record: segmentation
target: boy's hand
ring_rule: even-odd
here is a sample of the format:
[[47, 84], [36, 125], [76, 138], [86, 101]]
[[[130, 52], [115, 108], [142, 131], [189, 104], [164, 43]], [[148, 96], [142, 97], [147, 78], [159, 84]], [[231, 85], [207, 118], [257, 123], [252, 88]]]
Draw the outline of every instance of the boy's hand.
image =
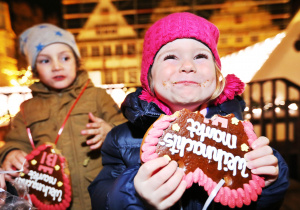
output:
[[252, 170], [250, 171], [254, 174], [259, 175], [265, 175], [265, 186], [268, 186], [274, 182], [278, 178], [279, 170], [278, 163], [278, 159], [273, 155], [273, 151], [271, 147], [269, 145], [269, 139], [265, 137], [260, 137], [254, 141], [252, 145], [253, 150], [245, 154], [245, 158], [247, 162], [247, 167]]
[[[24, 171], [24, 173], [28, 173], [28, 164], [25, 157], [28, 154], [21, 150], [11, 150], [6, 156], [4, 161], [3, 162], [2, 167], [4, 171], [10, 171], [19, 170], [23, 167]], [[15, 178], [19, 176], [19, 173], [17, 172], [15, 173], [11, 173], [5, 174], [5, 179], [8, 181], [12, 182], [14, 179]], [[24, 161], [25, 162], [24, 167], [23, 165]]]
[[151, 207], [157, 209], [166, 209], [172, 206], [180, 199], [184, 192], [186, 188], [186, 182], [182, 180], [184, 174], [182, 170], [178, 168], [178, 164], [174, 161], [169, 162], [168, 158], [162, 157], [156, 159], [148, 161], [141, 166], [137, 174], [134, 179], [134, 185], [137, 192], [144, 201]]
[[83, 135], [93, 136], [92, 138], [86, 141], [87, 145], [89, 145], [91, 150], [94, 150], [100, 148], [105, 139], [107, 134], [112, 128], [113, 127], [102, 119], [97, 117], [96, 117], [91, 113], [89, 113], [89, 118], [91, 122], [86, 124], [86, 127], [89, 129], [82, 130], [81, 133]]

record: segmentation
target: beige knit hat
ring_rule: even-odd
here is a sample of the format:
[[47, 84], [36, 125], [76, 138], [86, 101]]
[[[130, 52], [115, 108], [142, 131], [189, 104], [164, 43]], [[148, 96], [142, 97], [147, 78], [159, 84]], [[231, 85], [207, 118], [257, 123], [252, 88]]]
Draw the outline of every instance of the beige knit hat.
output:
[[50, 44], [57, 43], [62, 43], [66, 44], [71, 47], [77, 57], [80, 58], [80, 53], [76, 44], [74, 36], [69, 32], [52, 24], [44, 23], [43, 24], [39, 24], [31, 27], [26, 30], [21, 34], [19, 38], [20, 50], [22, 54], [26, 56], [29, 65], [30, 65], [33, 70], [35, 67], [36, 58], [40, 51]]

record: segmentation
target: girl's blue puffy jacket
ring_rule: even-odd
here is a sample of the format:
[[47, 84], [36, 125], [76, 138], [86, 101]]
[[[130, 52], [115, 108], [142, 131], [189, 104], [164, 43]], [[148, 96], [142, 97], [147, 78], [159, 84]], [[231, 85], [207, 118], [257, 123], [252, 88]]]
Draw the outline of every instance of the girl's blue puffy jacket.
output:
[[[139, 88], [135, 93], [129, 94], [122, 105], [122, 112], [129, 121], [112, 129], [108, 135], [102, 147], [103, 168], [97, 177], [88, 188], [91, 198], [93, 209], [110, 209], [114, 210], [127, 209], [147, 209], [137, 194], [134, 187], [133, 180], [140, 166], [140, 148], [143, 136], [151, 124], [163, 113], [156, 104], [140, 100], [137, 96], [142, 92]], [[288, 176], [288, 168], [284, 160], [276, 150], [273, 150], [274, 154], [278, 159], [279, 163], [279, 176], [276, 182], [269, 186], [263, 189], [262, 193], [257, 202], [252, 202], [250, 206], [245, 206], [241, 209], [278, 209], [283, 201], [285, 193], [289, 185]], [[180, 201], [180, 205], [182, 209], [187, 210], [202, 209], [203, 206], [208, 196], [204, 188], [194, 185], [186, 191]], [[242, 112], [245, 106], [244, 101], [239, 97], [235, 97], [233, 100], [227, 101], [220, 105], [208, 107], [206, 118], [212, 117], [215, 114], [226, 115], [232, 112], [238, 119], [242, 120]], [[211, 203], [209, 208], [214, 209], [230, 209], [229, 207], [216, 203]], [[174, 209], [178, 208], [179, 204], [171, 208]]]

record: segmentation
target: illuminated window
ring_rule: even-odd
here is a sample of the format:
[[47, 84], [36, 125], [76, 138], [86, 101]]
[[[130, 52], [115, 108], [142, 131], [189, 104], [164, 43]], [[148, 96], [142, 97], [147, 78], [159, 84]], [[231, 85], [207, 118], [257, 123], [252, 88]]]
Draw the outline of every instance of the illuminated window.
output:
[[92, 49], [92, 56], [97, 57], [95, 56], [100, 56], [100, 54], [99, 47], [97, 46], [93, 46]]
[[80, 53], [82, 57], [87, 57], [88, 56], [87, 47], [81, 47], [80, 49]]
[[111, 47], [109, 46], [104, 46], [104, 55], [107, 56], [111, 55]]
[[227, 38], [220, 38], [220, 43], [225, 44], [227, 43]]
[[251, 36], [251, 41], [254, 42], [258, 42], [259, 40], [258, 41], [258, 36]]
[[242, 16], [240, 15], [236, 15], [235, 18], [235, 23], [239, 24], [242, 23]]
[[236, 42], [240, 43], [243, 42], [243, 37], [236, 37], [235, 41], [236, 39]]
[[119, 69], [117, 73], [117, 83], [124, 83], [124, 70], [123, 69]]
[[112, 72], [108, 70], [107, 70], [105, 74], [105, 84], [112, 84], [113, 83], [113, 79]]
[[129, 83], [137, 83], [137, 76], [136, 71], [129, 71]]
[[123, 55], [123, 46], [121, 45], [117, 45], [116, 48], [116, 55]]
[[133, 44], [128, 44], [127, 49], [127, 53], [128, 55], [132, 55], [136, 53], [135, 45]]

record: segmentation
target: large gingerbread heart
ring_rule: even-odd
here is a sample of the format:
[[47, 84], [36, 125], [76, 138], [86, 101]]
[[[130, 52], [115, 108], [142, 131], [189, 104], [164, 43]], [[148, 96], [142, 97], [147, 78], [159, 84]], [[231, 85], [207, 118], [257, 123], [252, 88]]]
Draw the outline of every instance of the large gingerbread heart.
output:
[[41, 209], [58, 210], [62, 210], [66, 209], [70, 206], [71, 198], [71, 189], [69, 175], [69, 171], [66, 164], [65, 158], [61, 155], [59, 151], [55, 149], [55, 145], [48, 143], [50, 144], [44, 144], [34, 149], [31, 153], [26, 156], [26, 158], [29, 164], [29, 173], [27, 174], [21, 173], [18, 181], [25, 183], [28, 187], [30, 196], [33, 203], [37, 208]]
[[246, 166], [246, 160], [243, 158], [245, 153], [250, 152], [252, 142], [257, 138], [253, 130], [252, 124], [248, 121], [240, 121], [232, 114], [225, 116], [216, 115], [210, 119], [204, 118], [204, 116], [198, 112], [190, 112], [189, 110], [183, 109], [170, 116], [166, 115], [162, 115], [148, 130], [145, 134], [141, 148], [141, 158], [142, 162], [146, 162], [155, 158], [167, 155], [178, 163], [179, 167], [184, 169], [185, 175], [184, 179], [188, 183], [187, 188], [191, 187], [193, 183], [197, 183], [205, 189], [209, 195], [221, 179], [225, 179], [225, 183], [218, 192], [214, 199], [215, 202], [219, 202], [223, 205], [227, 205], [232, 208], [250, 204], [252, 201], [256, 201], [264, 186], [264, 179], [252, 173]]

